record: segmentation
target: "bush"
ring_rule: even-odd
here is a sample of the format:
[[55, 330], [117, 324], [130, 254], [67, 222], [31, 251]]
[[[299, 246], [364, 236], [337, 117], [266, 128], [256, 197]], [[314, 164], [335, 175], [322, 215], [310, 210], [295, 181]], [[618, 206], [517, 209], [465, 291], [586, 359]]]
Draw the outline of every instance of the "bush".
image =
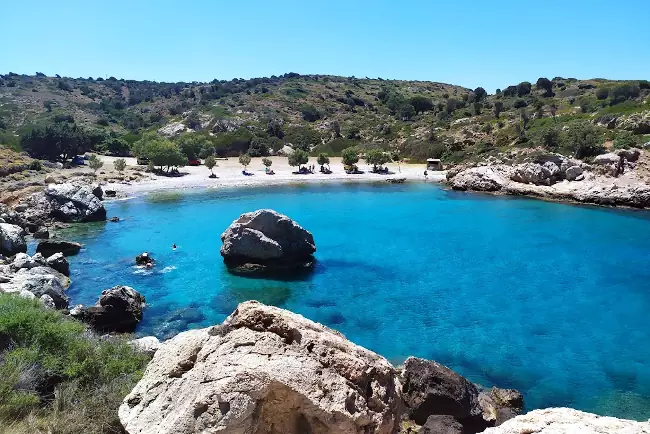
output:
[[317, 162], [319, 166], [323, 166], [326, 164], [330, 164], [330, 157], [327, 156], [327, 154], [323, 153], [319, 154], [318, 153], [318, 157], [316, 160], [316, 164]]
[[115, 170], [116, 170], [121, 173], [121, 172], [125, 170], [127, 164], [125, 159], [121, 158], [119, 158], [115, 160], [114, 159], [113, 163]]
[[251, 160], [251, 156], [248, 154], [243, 154], [239, 156], [239, 163], [246, 169], [249, 164], [250, 166]]
[[627, 131], [621, 131], [616, 137], [613, 142], [614, 149], [627, 149], [635, 147], [637, 144], [637, 140], [631, 132]]
[[42, 169], [42, 164], [40, 160], [35, 160], [31, 162], [29, 166], [29, 170], [41, 171]]
[[612, 101], [612, 105], [620, 103], [628, 99], [632, 99], [638, 97], [640, 93], [639, 85], [628, 83], [624, 83], [615, 86], [611, 89], [610, 94]]
[[263, 165], [268, 168], [269, 167], [271, 167], [273, 162], [272, 161], [271, 159], [267, 158], [263, 158], [262, 161]]
[[304, 120], [309, 122], [313, 122], [320, 119], [321, 118], [321, 114], [320, 113], [314, 106], [310, 105], [305, 105], [300, 108], [300, 111]]
[[522, 99], [518, 99], [514, 101], [513, 108], [518, 109], [527, 107], [528, 105], [526, 101]]
[[537, 145], [545, 148], [549, 150], [556, 150], [560, 145], [560, 129], [552, 125], [548, 126], [545, 126], [539, 129], [539, 131], [535, 134], [534, 141]]
[[604, 149], [599, 139], [597, 130], [590, 122], [583, 120], [579, 120], [568, 125], [568, 129], [562, 133], [560, 140], [565, 149], [573, 153], [576, 158], [583, 158], [595, 156], [601, 154]]
[[522, 97], [526, 95], [530, 94], [532, 86], [530, 82], [521, 82], [517, 87], [517, 96]]
[[[102, 431], [99, 427], [117, 426], [117, 408], [125, 394], [129, 392], [138, 380], [149, 358], [143, 354], [137, 353], [122, 338], [103, 339], [88, 333], [84, 325], [63, 315], [57, 311], [46, 309], [38, 300], [29, 300], [13, 295], [0, 293], [0, 336], [13, 344], [0, 353], [0, 426], [7, 427], [10, 420], [15, 424], [59, 423], [68, 430], [44, 430], [40, 432], [74, 432], [97, 433], [118, 431]], [[61, 421], [66, 419], [69, 426], [73, 418], [76, 422], [75, 431]]]
[[84, 130], [80, 128], [74, 123], [62, 122], [32, 129], [20, 137], [20, 147], [27, 152], [30, 156], [34, 158], [65, 162], [72, 157], [90, 149], [91, 141], [90, 135]]
[[596, 93], [595, 94], [598, 100], [604, 100], [608, 98], [609, 94], [609, 89], [605, 87], [599, 87], [596, 91]]
[[102, 167], [103, 167], [103, 161], [100, 160], [97, 156], [98, 155], [92, 154], [88, 160], [88, 166], [95, 172]]
[[422, 96], [414, 96], [409, 100], [409, 104], [413, 107], [416, 113], [421, 113], [433, 110], [434, 106], [433, 102], [429, 98]]

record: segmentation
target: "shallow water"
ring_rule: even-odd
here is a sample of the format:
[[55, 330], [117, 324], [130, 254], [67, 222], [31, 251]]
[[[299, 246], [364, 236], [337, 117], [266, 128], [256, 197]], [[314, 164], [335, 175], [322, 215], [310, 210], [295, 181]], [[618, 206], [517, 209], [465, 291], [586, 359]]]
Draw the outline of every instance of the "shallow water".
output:
[[[480, 384], [517, 388], [524, 393], [527, 408], [567, 406], [598, 413], [638, 419], [650, 418], [650, 213], [574, 206], [532, 200], [447, 191], [431, 184], [403, 185], [308, 186], [160, 195], [108, 204], [108, 215], [123, 218], [123, 222], [86, 225], [67, 235], [87, 245], [71, 262], [74, 282], [69, 292], [73, 303], [93, 303], [101, 290], [120, 283], [133, 286], [147, 297], [148, 306], [138, 332], [166, 337], [186, 329], [206, 326], [222, 321], [240, 301], [254, 299], [290, 309], [343, 332], [348, 338], [400, 364], [409, 354], [438, 360]], [[267, 207], [289, 215], [315, 234], [318, 262], [314, 274], [302, 280], [286, 281], [242, 278], [228, 275], [219, 256], [220, 234], [240, 213]], [[153, 272], [133, 268], [134, 255], [147, 249], [158, 261]]]

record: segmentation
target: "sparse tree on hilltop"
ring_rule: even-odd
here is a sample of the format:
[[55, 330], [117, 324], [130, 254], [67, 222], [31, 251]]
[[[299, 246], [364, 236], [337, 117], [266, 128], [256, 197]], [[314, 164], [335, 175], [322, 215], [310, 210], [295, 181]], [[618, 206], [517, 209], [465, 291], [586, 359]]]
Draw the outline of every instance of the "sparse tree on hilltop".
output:
[[478, 102], [482, 101], [487, 95], [487, 93], [485, 89], [481, 87], [477, 87], [474, 91], [475, 96], [475, 100]]
[[503, 111], [503, 102], [501, 101], [495, 101], [494, 104], [494, 117], [498, 119], [499, 119], [499, 117]]
[[536, 86], [538, 90], [545, 90], [544, 97], [552, 97], [553, 93], [552, 89], [553, 85], [552, 81], [544, 77], [540, 77], [536, 82]]

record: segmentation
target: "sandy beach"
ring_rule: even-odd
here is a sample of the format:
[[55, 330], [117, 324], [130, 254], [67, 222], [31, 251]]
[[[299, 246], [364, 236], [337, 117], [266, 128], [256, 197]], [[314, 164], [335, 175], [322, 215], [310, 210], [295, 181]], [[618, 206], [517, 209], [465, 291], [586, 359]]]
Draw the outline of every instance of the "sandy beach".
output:
[[[218, 160], [214, 172], [217, 178], [209, 178], [210, 170], [203, 166], [187, 166], [180, 169], [183, 176], [172, 177], [154, 175], [146, 173], [142, 180], [134, 182], [109, 182], [104, 189], [112, 189], [126, 195], [139, 194], [157, 191], [200, 188], [228, 188], [244, 186], [259, 186], [304, 183], [347, 182], [385, 182], [390, 178], [404, 178], [410, 182], [425, 182], [424, 172], [426, 166], [422, 164], [401, 164], [391, 163], [387, 165], [390, 173], [386, 176], [369, 172], [372, 168], [361, 162], [357, 165], [363, 174], [346, 174], [340, 158], [332, 156], [330, 167], [333, 173], [325, 174], [318, 172], [319, 166], [315, 163], [316, 158], [311, 158], [308, 165], [314, 164], [316, 173], [304, 175], [294, 174], [296, 168], [289, 166], [286, 157], [269, 157], [273, 162], [271, 168], [276, 174], [266, 175], [262, 162], [262, 158], [254, 158], [246, 170], [253, 176], [245, 176], [242, 172], [243, 168], [239, 163], [237, 157], [233, 158]], [[442, 182], [445, 178], [445, 171], [434, 172], [429, 171], [426, 182]], [[114, 157], [101, 157], [104, 162], [102, 170], [109, 174], [114, 171], [113, 166]], [[126, 158], [127, 164], [127, 169], [137, 166], [135, 158]]]

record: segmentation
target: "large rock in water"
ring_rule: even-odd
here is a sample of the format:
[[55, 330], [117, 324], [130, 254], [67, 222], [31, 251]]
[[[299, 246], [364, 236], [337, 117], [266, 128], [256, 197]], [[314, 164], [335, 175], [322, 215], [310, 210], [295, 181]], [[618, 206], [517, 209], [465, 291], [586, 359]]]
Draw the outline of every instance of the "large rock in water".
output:
[[74, 242], [61, 240], [44, 240], [39, 242], [36, 251], [46, 257], [49, 257], [57, 253], [61, 253], [65, 256], [71, 256], [76, 255], [81, 250], [82, 244]]
[[497, 427], [485, 430], [484, 434], [521, 434], [525, 433], [548, 434], [650, 434], [650, 423], [606, 417], [567, 408], [551, 408], [540, 410], [535, 410], [523, 415], [514, 418]]
[[[420, 425], [424, 425], [431, 415], [450, 415], [463, 425], [465, 433], [476, 433], [482, 431], [487, 427], [494, 426], [520, 413], [523, 408], [523, 396], [515, 390], [493, 389], [489, 391], [484, 391], [454, 371], [436, 362], [417, 358], [410, 357], [405, 361], [403, 376], [403, 387], [402, 392], [405, 404], [409, 408], [410, 418]], [[435, 421], [438, 426], [442, 421]]]
[[270, 269], [281, 269], [307, 267], [312, 265], [314, 261], [313, 254], [316, 250], [312, 234], [288, 217], [272, 210], [263, 209], [253, 212], [244, 214], [234, 221], [221, 236], [222, 242], [221, 253], [227, 266], [242, 271], [256, 271]]
[[347, 340], [340, 333], [285, 310], [251, 301], [240, 304], [221, 326], [185, 332], [163, 343], [148, 366], [142, 379], [125, 399], [119, 410], [119, 419], [129, 434], [174, 434], [205, 433], [240, 434], [248, 433], [271, 434], [391, 434], [397, 431], [401, 415], [400, 385], [397, 372], [386, 359]]
[[20, 253], [25, 253], [27, 249], [24, 230], [19, 226], [6, 223], [0, 223], [0, 254], [7, 256], [11, 256]]
[[96, 186], [86, 184], [72, 183], [67, 183], [63, 184], [50, 184], [40, 193], [36, 193], [29, 198], [27, 202], [28, 208], [25, 213], [25, 217], [52, 218], [65, 222], [81, 222], [102, 221], [106, 220], [106, 211], [102, 202], [97, 195]]
[[107, 290], [103, 291], [96, 305], [87, 308], [81, 307], [76, 307], [71, 311], [71, 315], [78, 319], [87, 323], [95, 330], [101, 332], [110, 332], [129, 333], [134, 331], [137, 325], [141, 321], [143, 311], [145, 304], [145, 297], [131, 287], [125, 286], [116, 286]]
[[506, 181], [502, 176], [490, 167], [486, 166], [481, 166], [467, 169], [460, 172], [450, 179], [450, 186], [455, 190], [493, 191], [497, 191], [501, 190]]

